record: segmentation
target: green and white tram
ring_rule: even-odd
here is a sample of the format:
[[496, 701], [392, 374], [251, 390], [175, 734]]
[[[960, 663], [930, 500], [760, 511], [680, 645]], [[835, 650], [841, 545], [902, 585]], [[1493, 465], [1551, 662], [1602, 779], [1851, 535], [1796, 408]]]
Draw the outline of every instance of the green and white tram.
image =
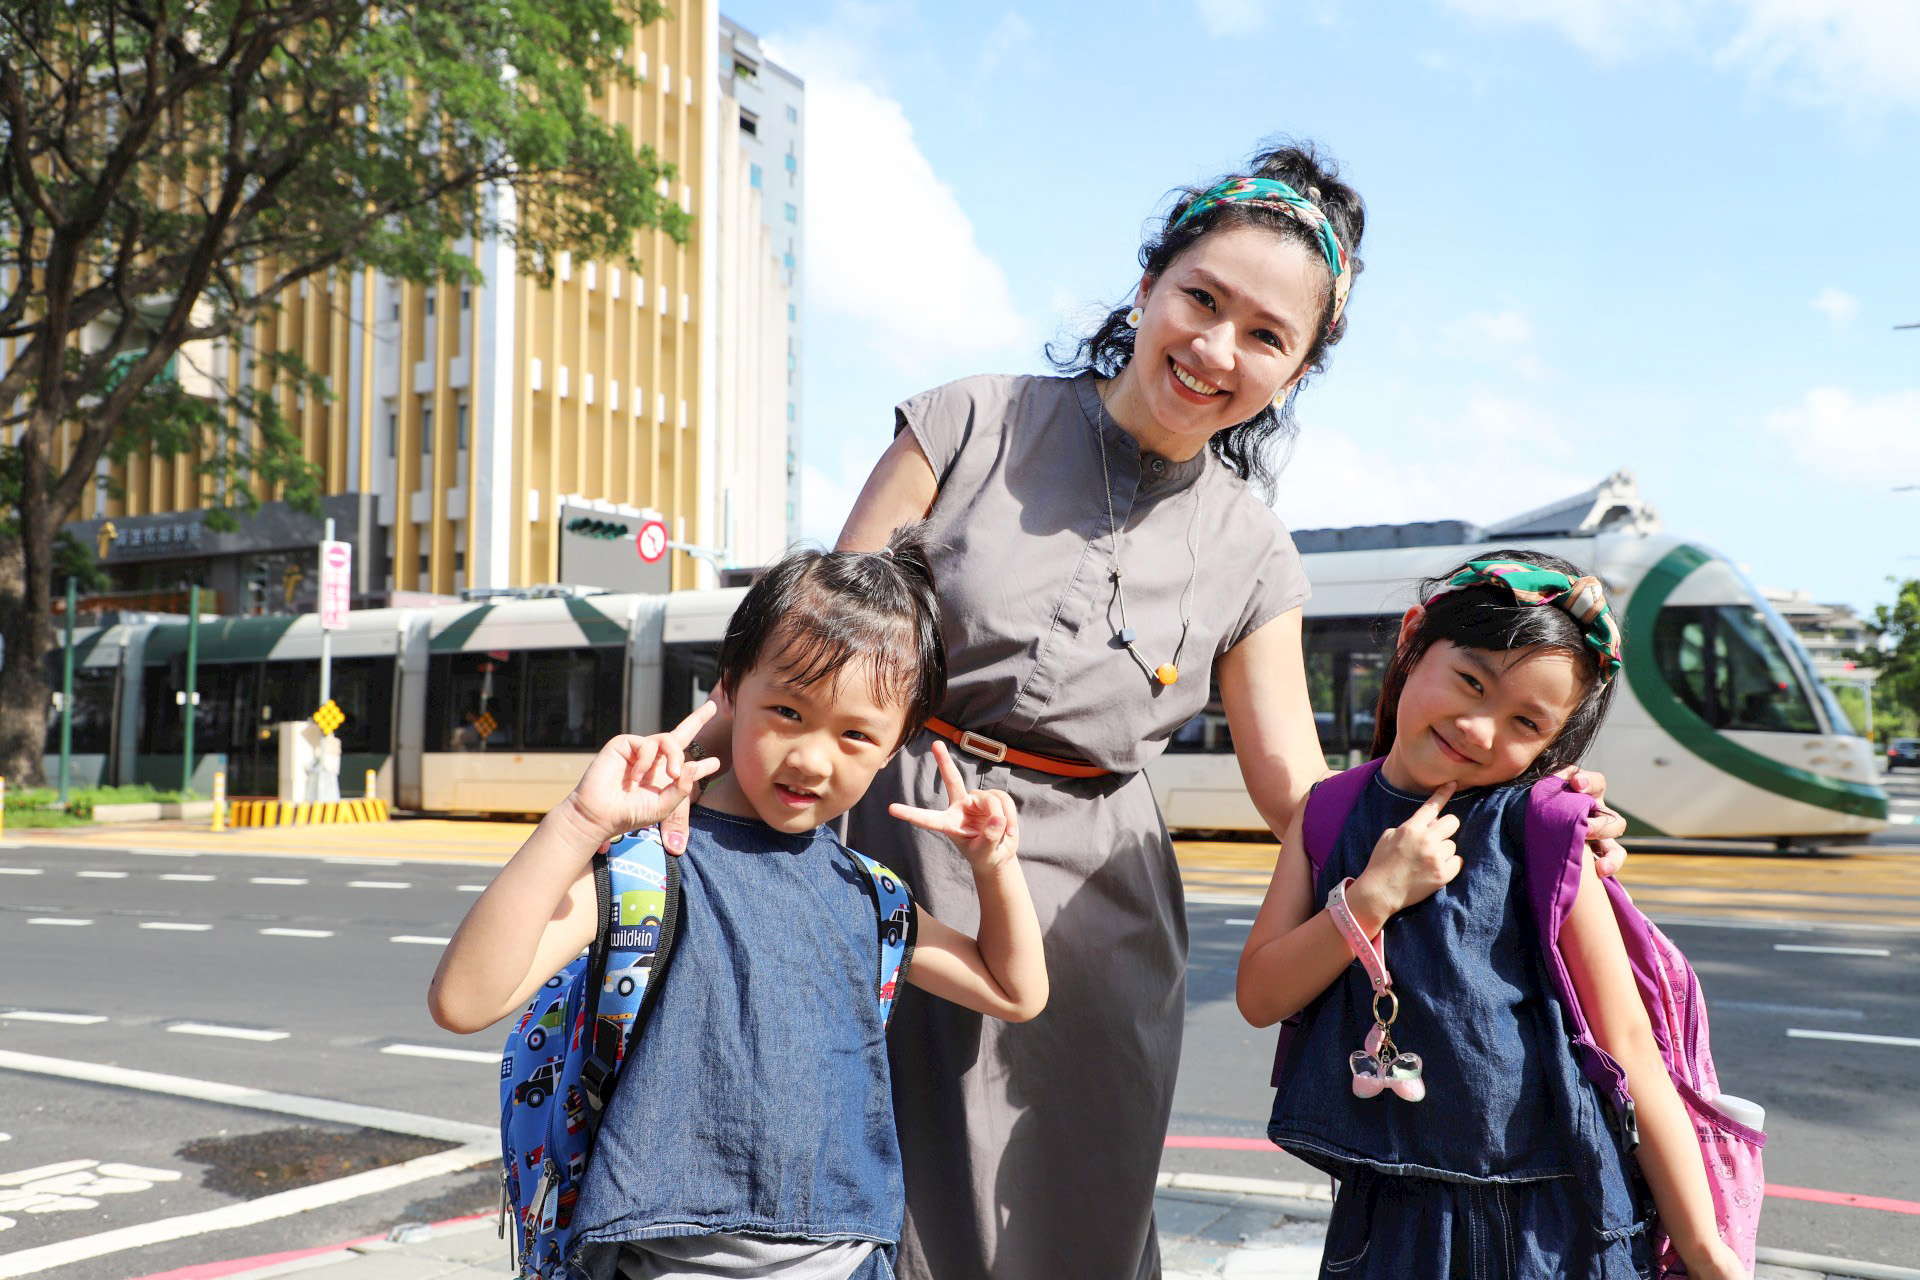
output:
[[[1806, 844], [1861, 839], [1886, 826], [1888, 810], [1869, 743], [1857, 735], [1820, 680], [1791, 629], [1727, 559], [1681, 538], [1627, 533], [1568, 538], [1506, 535], [1480, 540], [1356, 550], [1307, 551], [1303, 557], [1314, 593], [1306, 608], [1307, 666], [1321, 742], [1330, 762], [1342, 766], [1364, 759], [1372, 741], [1376, 700], [1401, 615], [1413, 601], [1412, 584], [1498, 546], [1539, 546], [1587, 568], [1606, 583], [1625, 632], [1625, 678], [1587, 764], [1607, 774], [1609, 802], [1628, 816], [1630, 833], [1649, 836], [1760, 839]], [[1170, 826], [1181, 829], [1258, 830], [1264, 827], [1244, 791], [1216, 695], [1207, 713], [1181, 730], [1149, 771]]]
[[[1364, 758], [1372, 737], [1375, 702], [1400, 613], [1411, 603], [1410, 584], [1502, 542], [1550, 546], [1608, 583], [1626, 633], [1626, 678], [1589, 762], [1609, 777], [1609, 796], [1639, 834], [1819, 842], [1863, 838], [1886, 825], [1888, 807], [1868, 744], [1854, 734], [1789, 629], [1729, 561], [1683, 539], [1625, 532], [1553, 539], [1499, 534], [1467, 542], [1444, 525], [1389, 528], [1384, 548], [1315, 550], [1314, 534], [1301, 537], [1314, 594], [1307, 608], [1307, 670], [1323, 751], [1339, 766]], [[379, 794], [401, 809], [477, 814], [540, 813], [562, 798], [600, 744], [619, 731], [651, 732], [684, 716], [713, 685], [716, 647], [741, 589], [654, 595], [561, 596], [356, 612], [333, 642], [332, 696], [344, 712], [342, 790], [357, 796], [365, 769], [375, 770]], [[277, 787], [278, 723], [307, 718], [317, 709], [320, 635], [315, 616], [204, 621], [198, 640], [195, 784], [205, 795], [215, 768], [226, 768], [230, 795], [272, 795]], [[186, 624], [172, 620], [89, 629], [76, 634], [74, 775], [79, 781], [179, 783], [184, 719]], [[1187, 830], [1259, 830], [1263, 826], [1245, 792], [1217, 698], [1177, 734], [1149, 771], [1170, 827]], [[57, 722], [49, 729], [49, 768], [58, 743]]]

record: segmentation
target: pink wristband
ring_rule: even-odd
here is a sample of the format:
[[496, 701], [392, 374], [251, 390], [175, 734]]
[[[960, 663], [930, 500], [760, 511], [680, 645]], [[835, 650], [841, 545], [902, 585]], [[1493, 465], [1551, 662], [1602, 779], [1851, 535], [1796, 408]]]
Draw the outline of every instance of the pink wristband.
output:
[[1384, 929], [1377, 949], [1355, 918], [1346, 900], [1346, 890], [1354, 881], [1348, 877], [1335, 885], [1329, 893], [1327, 908], [1331, 918], [1368, 976], [1376, 993], [1382, 993], [1391, 989], [1392, 983], [1384, 961]]

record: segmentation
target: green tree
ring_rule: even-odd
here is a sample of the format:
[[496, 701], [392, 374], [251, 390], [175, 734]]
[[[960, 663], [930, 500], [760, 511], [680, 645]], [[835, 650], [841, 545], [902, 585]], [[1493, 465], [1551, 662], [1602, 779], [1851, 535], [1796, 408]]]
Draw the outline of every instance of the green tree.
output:
[[[1910, 579], [1903, 582], [1890, 578], [1896, 586], [1893, 603], [1876, 605], [1866, 628], [1874, 642], [1852, 656], [1859, 663], [1879, 670], [1875, 688], [1876, 731], [1891, 732], [1897, 727], [1910, 728], [1920, 720], [1920, 580]], [[1897, 726], [1884, 715], [1890, 709], [1898, 716]]]
[[668, 197], [673, 169], [592, 109], [604, 85], [634, 80], [623, 55], [635, 26], [665, 16], [657, 0], [423, 0], [385, 7], [354, 0], [11, 0], [0, 7], [0, 335], [15, 344], [1, 379], [0, 457], [0, 776], [37, 779], [49, 700], [39, 659], [54, 642], [57, 531], [74, 515], [102, 457], [192, 455], [217, 523], [271, 495], [314, 509], [320, 480], [276, 408], [294, 387], [325, 395], [325, 383], [286, 353], [259, 358], [249, 383], [215, 401], [185, 394], [167, 372], [184, 343], [211, 341], [236, 349], [303, 279], [366, 267], [412, 282], [475, 280], [476, 264], [453, 247], [463, 237], [508, 236], [524, 268], [541, 274], [562, 250], [632, 266], [636, 231], [657, 227], [684, 242], [689, 219]]

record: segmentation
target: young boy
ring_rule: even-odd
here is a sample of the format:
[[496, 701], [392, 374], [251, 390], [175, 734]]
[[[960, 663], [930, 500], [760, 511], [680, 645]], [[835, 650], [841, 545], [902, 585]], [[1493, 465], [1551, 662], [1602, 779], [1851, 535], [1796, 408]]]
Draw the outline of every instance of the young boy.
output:
[[[858, 801], [877, 772], [940, 704], [946, 677], [930, 571], [914, 533], [902, 530], [880, 554], [793, 552], [761, 578], [737, 609], [721, 647], [716, 697], [668, 734], [618, 737], [600, 751], [570, 795], [548, 815], [469, 911], [443, 956], [428, 996], [434, 1020], [451, 1031], [476, 1032], [512, 1012], [593, 940], [597, 918], [590, 856], [618, 834], [659, 823], [706, 778], [682, 863], [682, 897], [672, 964], [607, 1109], [575, 1212], [575, 1269], [591, 1277], [746, 1276], [809, 1280], [886, 1280], [902, 1223], [904, 1196], [876, 984], [877, 924], [864, 873], [826, 825]], [[906, 974], [908, 983], [982, 1013], [1020, 1022], [1040, 1012], [1049, 994], [1038, 923], [1017, 860], [1017, 822], [1010, 797], [1000, 791], [969, 791], [943, 751], [946, 809], [892, 808], [896, 818], [949, 836], [973, 868], [982, 916], [977, 941], [918, 911], [917, 939]], [[718, 759], [688, 759], [689, 745], [717, 708], [731, 713], [731, 771], [717, 778]]]

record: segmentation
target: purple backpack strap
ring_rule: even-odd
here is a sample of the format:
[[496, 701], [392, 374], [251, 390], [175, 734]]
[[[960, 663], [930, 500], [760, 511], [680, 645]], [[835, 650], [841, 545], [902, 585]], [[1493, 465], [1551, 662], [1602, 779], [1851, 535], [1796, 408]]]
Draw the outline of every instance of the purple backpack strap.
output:
[[[1303, 850], [1308, 859], [1316, 890], [1319, 876], [1331, 854], [1347, 821], [1368, 784], [1381, 768], [1383, 760], [1375, 759], [1352, 769], [1324, 778], [1312, 788], [1306, 800], [1302, 821]], [[1271, 1077], [1271, 1087], [1278, 1087], [1300, 1020], [1297, 1014], [1281, 1022]]]
[[[1579, 890], [1589, 820], [1597, 805], [1592, 796], [1575, 790], [1561, 777], [1549, 777], [1535, 784], [1529, 795], [1525, 826], [1525, 869], [1528, 895], [1549, 976], [1572, 1025], [1574, 1052], [1583, 1072], [1611, 1104], [1629, 1149], [1638, 1142], [1633, 1104], [1623, 1069], [1596, 1044], [1561, 950], [1560, 935]], [[1603, 882], [1612, 897], [1625, 891], [1609, 879]]]

